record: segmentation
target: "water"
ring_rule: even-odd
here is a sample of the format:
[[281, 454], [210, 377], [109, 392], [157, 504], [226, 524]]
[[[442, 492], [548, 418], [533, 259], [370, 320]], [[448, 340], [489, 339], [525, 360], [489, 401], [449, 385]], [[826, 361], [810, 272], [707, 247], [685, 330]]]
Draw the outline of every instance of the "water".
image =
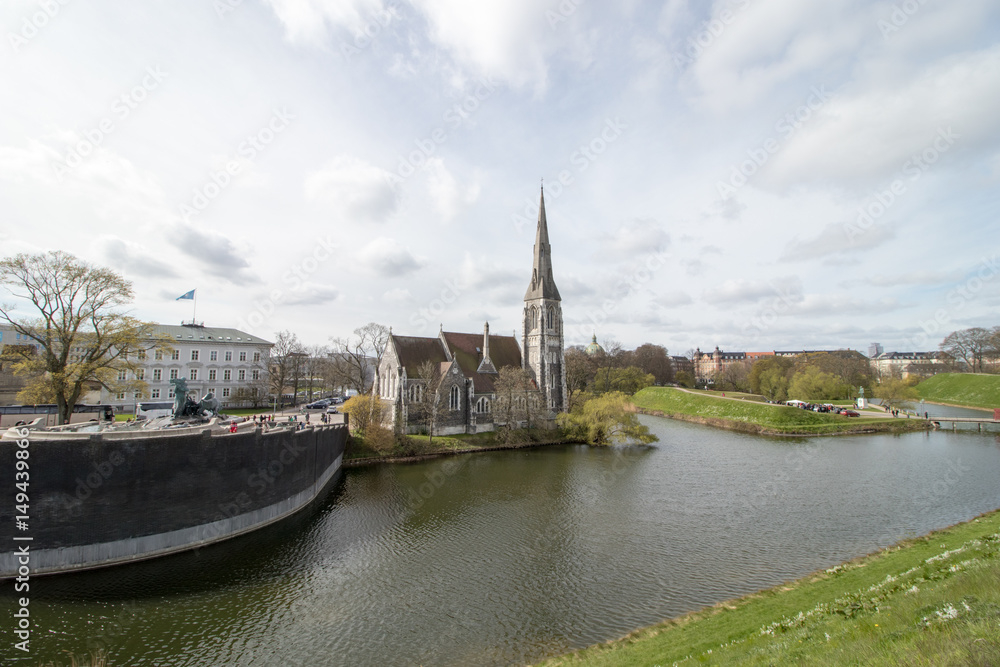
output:
[[[321, 508], [290, 523], [199, 552], [117, 569], [31, 581], [32, 654], [18, 663], [89, 664], [88, 650], [103, 647], [112, 665], [519, 665], [612, 638], [656, 621], [806, 574], [886, 545], [1000, 507], [1000, 442], [997, 435], [958, 431], [801, 440], [761, 438], [643, 416], [662, 441], [654, 448], [552, 447], [347, 470], [341, 483]], [[0, 657], [17, 659], [10, 633], [11, 586], [0, 599], [3, 639]]]

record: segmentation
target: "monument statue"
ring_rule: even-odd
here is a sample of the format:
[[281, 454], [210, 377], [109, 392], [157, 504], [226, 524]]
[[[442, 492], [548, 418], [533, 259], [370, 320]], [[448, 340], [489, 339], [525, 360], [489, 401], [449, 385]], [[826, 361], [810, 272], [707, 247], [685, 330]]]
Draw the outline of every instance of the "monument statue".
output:
[[184, 416], [188, 389], [186, 378], [173, 378], [168, 381], [174, 388], [174, 396], [173, 417], [179, 417]]
[[220, 402], [210, 390], [199, 402], [188, 396], [187, 380], [183, 378], [175, 378], [168, 381], [174, 386], [174, 401], [173, 418], [194, 417], [207, 417], [218, 416], [219, 412]]
[[865, 396], [864, 392], [864, 388], [863, 386], [859, 386], [859, 398], [862, 398], [862, 400]]

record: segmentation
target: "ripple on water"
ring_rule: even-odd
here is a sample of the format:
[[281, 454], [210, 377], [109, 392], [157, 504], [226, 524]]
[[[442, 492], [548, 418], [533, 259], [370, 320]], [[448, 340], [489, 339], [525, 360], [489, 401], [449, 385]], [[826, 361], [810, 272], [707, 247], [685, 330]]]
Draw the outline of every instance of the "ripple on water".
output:
[[[409, 465], [351, 469], [324, 507], [292, 526], [204, 550], [197, 555], [63, 580], [39, 605], [36, 622], [53, 631], [33, 660], [58, 659], [104, 633], [127, 603], [131, 611], [124, 635], [109, 638], [113, 664], [186, 665], [330, 664], [333, 655], [337, 664], [496, 665], [530, 662], [543, 656], [617, 637], [640, 626], [784, 581], [864, 553], [913, 531], [922, 533], [1000, 506], [1000, 449], [991, 435], [940, 433], [799, 441], [759, 438], [643, 416], [662, 441], [657, 448], [600, 449], [575, 446], [489, 454]], [[962, 472], [957, 483], [944, 475], [957, 462]]]

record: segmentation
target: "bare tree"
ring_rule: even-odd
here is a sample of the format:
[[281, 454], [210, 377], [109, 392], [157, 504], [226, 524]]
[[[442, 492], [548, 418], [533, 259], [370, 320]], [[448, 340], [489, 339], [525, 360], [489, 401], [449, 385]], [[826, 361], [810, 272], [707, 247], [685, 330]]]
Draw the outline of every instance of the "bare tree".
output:
[[30, 345], [14, 346], [9, 352], [14, 356], [14, 373], [30, 377], [21, 394], [35, 402], [42, 398], [54, 401], [58, 407], [57, 423], [68, 423], [74, 407], [88, 384], [97, 383], [112, 392], [128, 391], [142, 392], [146, 383], [135, 379], [147, 350], [169, 349], [168, 341], [154, 337], [152, 324], [140, 321], [118, 310], [133, 299], [132, 283], [112, 270], [90, 265], [65, 252], [57, 251], [37, 255], [19, 254], [0, 262], [0, 282], [8, 287], [14, 296], [31, 302], [39, 315], [35, 318], [15, 317], [13, 305], [0, 305], [0, 314]]
[[424, 426], [427, 430], [429, 437], [429, 445], [432, 441], [440, 408], [440, 387], [442, 379], [440, 364], [430, 361], [425, 361], [416, 368], [416, 378], [410, 378], [409, 387], [404, 388], [408, 393], [406, 397], [409, 407], [411, 419]]
[[313, 399], [313, 392], [317, 380], [322, 380], [324, 373], [324, 367], [329, 364], [329, 347], [318, 345], [304, 347], [305, 356], [303, 359], [302, 376], [307, 382], [307, 399], [310, 403]]
[[383, 325], [372, 322], [354, 330], [353, 336], [345, 338], [331, 338], [332, 350], [330, 358], [333, 370], [340, 383], [360, 393], [366, 393], [374, 387], [378, 386], [378, 369], [388, 343], [389, 329]]
[[286, 330], [276, 333], [275, 343], [271, 350], [270, 369], [269, 378], [271, 391], [277, 398], [279, 409], [284, 407], [284, 401], [285, 389], [291, 385], [293, 392], [293, 406], [297, 393], [298, 380], [301, 372], [302, 360], [304, 355], [302, 346], [295, 334]]
[[631, 364], [639, 368], [644, 372], [654, 376], [656, 384], [663, 385], [672, 382], [674, 374], [673, 365], [667, 350], [664, 346], [647, 343], [636, 348], [631, 355]]
[[984, 359], [990, 353], [992, 331], [979, 327], [967, 329], [953, 332], [946, 337], [939, 346], [941, 350], [955, 358], [964, 361], [971, 372], [982, 372]]
[[502, 367], [494, 383], [495, 397], [492, 409], [494, 423], [497, 429], [499, 439], [503, 442], [510, 442], [515, 439], [514, 433], [524, 421], [531, 427], [535, 412], [534, 408], [538, 393], [533, 387], [530, 374], [527, 370], [515, 367]]
[[604, 340], [603, 345], [603, 353], [599, 352], [594, 357], [597, 368], [595, 375], [595, 386], [599, 383], [603, 383], [604, 386], [609, 386], [611, 382], [612, 369], [621, 368], [627, 366], [627, 353], [622, 347], [621, 343], [614, 339], [609, 338]]

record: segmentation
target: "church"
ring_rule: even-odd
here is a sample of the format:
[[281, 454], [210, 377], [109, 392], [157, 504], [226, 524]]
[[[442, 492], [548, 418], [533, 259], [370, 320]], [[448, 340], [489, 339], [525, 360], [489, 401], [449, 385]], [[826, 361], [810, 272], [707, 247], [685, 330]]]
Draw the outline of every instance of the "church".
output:
[[493, 405], [497, 398], [495, 383], [502, 368], [511, 367], [525, 369], [531, 381], [530, 399], [545, 422], [553, 423], [556, 413], [568, 410], [564, 356], [564, 331], [561, 298], [554, 280], [543, 189], [541, 193], [530, 283], [524, 298], [521, 338], [491, 334], [487, 322], [481, 334], [440, 331], [437, 337], [419, 337], [391, 334], [379, 368], [377, 392], [387, 409], [387, 424], [399, 424], [406, 432], [418, 432], [422, 426], [416, 419], [417, 406], [426, 404], [425, 393], [431, 391], [426, 377], [430, 368], [438, 400], [434, 434], [476, 433], [494, 430]]

